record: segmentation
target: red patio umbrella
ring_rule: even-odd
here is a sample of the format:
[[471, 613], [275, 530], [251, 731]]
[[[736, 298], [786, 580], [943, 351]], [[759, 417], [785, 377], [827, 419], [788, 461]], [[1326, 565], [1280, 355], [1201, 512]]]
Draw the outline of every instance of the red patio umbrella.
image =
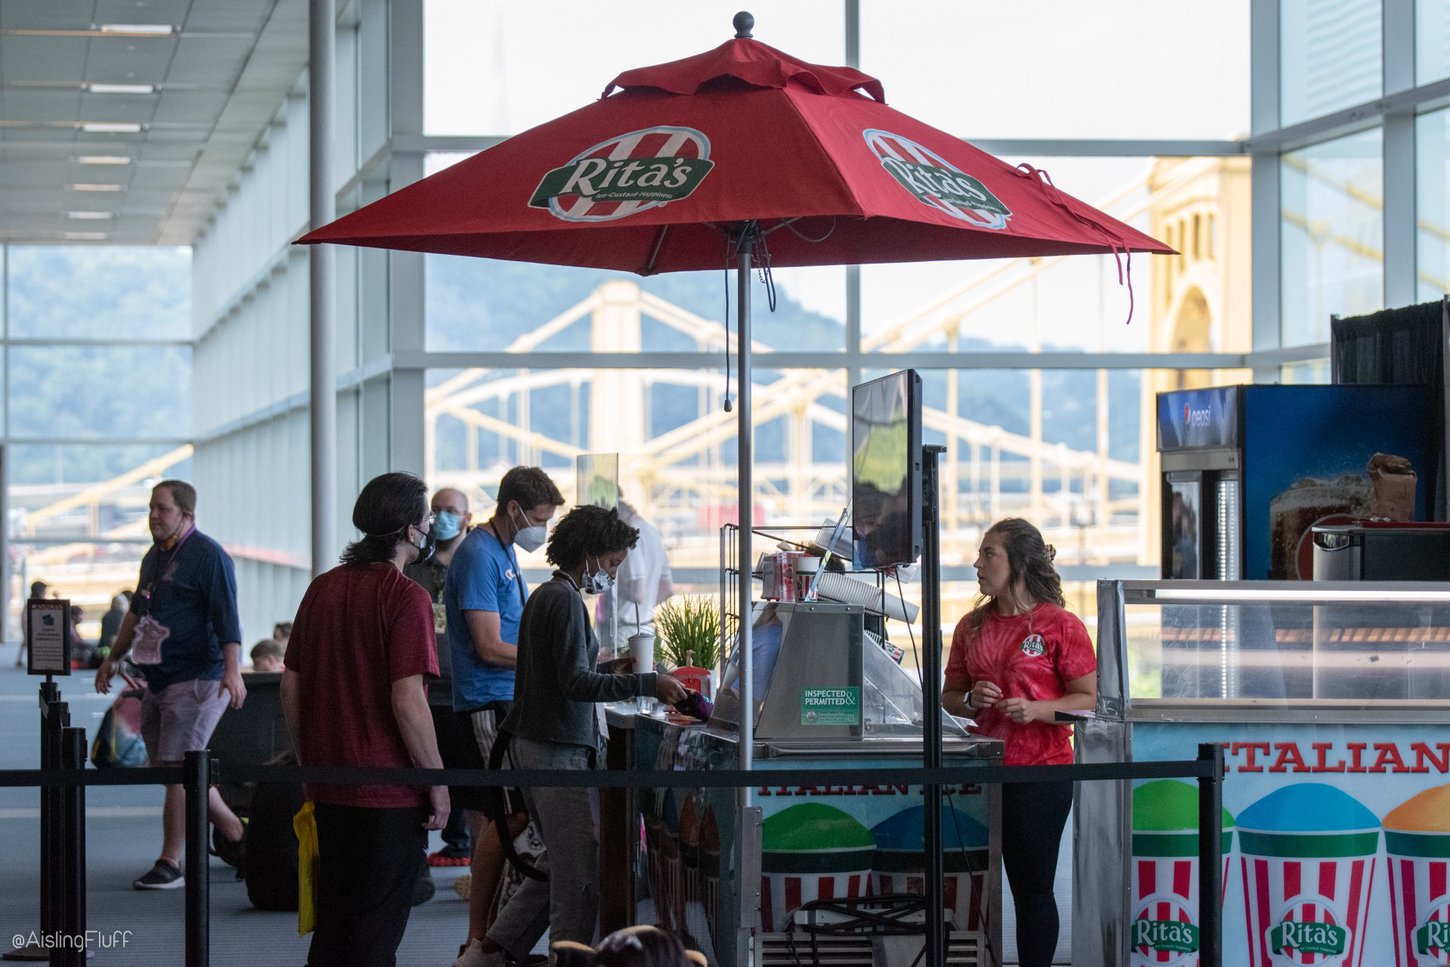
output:
[[1172, 252], [1169, 247], [1055, 188], [1031, 166], [1012, 167], [967, 143], [886, 106], [882, 83], [854, 69], [807, 64], [748, 37], [748, 25], [734, 40], [694, 58], [623, 72], [587, 107], [540, 125], [309, 233], [302, 240], [621, 270], [642, 274], [721, 268], [728, 245], [753, 224], [773, 266], [821, 265], [1099, 253]]
[[[1169, 247], [1055, 188], [1042, 172], [1027, 166], [1012, 167], [969, 144], [886, 106], [882, 83], [854, 69], [808, 64], [751, 38], [752, 16], [738, 14], [735, 39], [701, 55], [619, 74], [594, 103], [520, 134], [309, 233], [300, 240], [621, 270], [642, 274], [738, 267], [738, 427], [741, 697], [744, 709], [753, 706], [750, 630], [752, 483], [749, 268], [1108, 253], [1124, 259], [1134, 252], [1173, 253]], [[752, 715], [740, 715], [742, 768], [751, 767]]]

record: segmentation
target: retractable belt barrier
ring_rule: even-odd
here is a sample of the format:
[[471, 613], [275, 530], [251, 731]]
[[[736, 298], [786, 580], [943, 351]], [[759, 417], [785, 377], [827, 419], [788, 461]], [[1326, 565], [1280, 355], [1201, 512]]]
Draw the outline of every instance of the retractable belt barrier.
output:
[[[946, 785], [963, 781], [962, 767], [925, 768], [805, 769], [674, 771], [641, 770], [623, 771], [511, 769], [507, 770], [275, 766], [253, 765], [224, 767], [207, 752], [188, 752], [182, 768], [136, 768], [120, 770], [54, 769], [0, 770], [0, 787], [33, 787], [68, 790], [96, 786], [182, 783], [186, 793], [186, 967], [209, 967], [209, 904], [207, 836], [207, 789], [224, 775], [228, 782], [276, 782], [325, 784], [567, 788], [738, 788], [756, 786], [813, 785], [827, 770], [834, 784]], [[1054, 766], [972, 766], [968, 777], [976, 785], [1069, 780], [1079, 782], [1195, 777], [1199, 782], [1199, 897], [1219, 897], [1222, 859], [1222, 788], [1224, 765], [1222, 745], [1203, 744], [1197, 759], [1150, 762], [1097, 763]], [[1220, 910], [1209, 902], [1200, 909], [1200, 967], [1221, 967]]]

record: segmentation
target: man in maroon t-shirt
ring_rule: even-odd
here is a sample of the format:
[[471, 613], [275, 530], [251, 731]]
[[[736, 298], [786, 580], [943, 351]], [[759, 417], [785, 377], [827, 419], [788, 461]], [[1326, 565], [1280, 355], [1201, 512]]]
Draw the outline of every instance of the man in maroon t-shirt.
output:
[[[340, 565], [313, 580], [295, 616], [281, 684], [282, 705], [301, 765], [442, 768], [426, 692], [427, 680], [438, 675], [432, 603], [426, 591], [403, 574], [404, 566], [424, 560], [433, 552], [432, 518], [423, 481], [408, 473], [389, 473], [373, 479], [363, 488], [353, 510], [353, 523], [365, 536], [347, 547]], [[450, 810], [447, 786], [361, 785], [309, 785], [306, 793], [315, 806], [320, 860], [314, 887], [316, 926], [308, 957], [309, 967], [392, 965], [407, 924], [415, 880], [426, 848], [428, 831], [442, 828]]]

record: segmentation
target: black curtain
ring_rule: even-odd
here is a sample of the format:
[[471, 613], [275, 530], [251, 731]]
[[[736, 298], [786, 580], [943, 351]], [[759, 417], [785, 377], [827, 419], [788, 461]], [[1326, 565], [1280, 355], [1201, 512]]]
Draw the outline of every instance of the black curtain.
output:
[[1427, 457], [1433, 472], [1426, 472], [1426, 512], [1431, 519], [1447, 520], [1446, 436], [1447, 386], [1446, 374], [1447, 335], [1450, 331], [1450, 296], [1439, 301], [1380, 311], [1362, 316], [1331, 319], [1331, 371], [1333, 383], [1421, 384], [1427, 388]]

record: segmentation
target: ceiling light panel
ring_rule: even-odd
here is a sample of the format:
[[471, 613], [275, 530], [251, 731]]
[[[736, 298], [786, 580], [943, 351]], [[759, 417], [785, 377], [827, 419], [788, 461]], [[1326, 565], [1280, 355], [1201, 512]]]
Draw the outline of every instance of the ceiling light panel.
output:
[[112, 83], [101, 83], [91, 82], [85, 84], [84, 88], [88, 93], [106, 95], [147, 95], [154, 94], [157, 90], [157, 86], [150, 84]]

